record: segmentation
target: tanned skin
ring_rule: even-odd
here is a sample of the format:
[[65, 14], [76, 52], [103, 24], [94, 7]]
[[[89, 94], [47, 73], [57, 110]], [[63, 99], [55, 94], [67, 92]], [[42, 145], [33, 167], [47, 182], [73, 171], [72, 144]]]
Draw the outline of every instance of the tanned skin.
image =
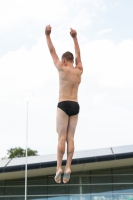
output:
[[[74, 61], [67, 61], [66, 59], [62, 59], [60, 60], [58, 56], [51, 40], [50, 33], [51, 35], [51, 29], [52, 29], [50, 25], [47, 25], [45, 29], [46, 41], [55, 66], [57, 68], [59, 76], [59, 102], [64, 101], [73, 101], [78, 102], [78, 88], [81, 81], [81, 76], [83, 72], [82, 62], [81, 61], [80, 50], [77, 37], [77, 33], [75, 29], [70, 28], [70, 34], [72, 38], [74, 43], [75, 55], [75, 63], [76, 65], [74, 67]], [[58, 134], [57, 158], [57, 167], [56, 171], [55, 180], [58, 184], [62, 181], [60, 180], [61, 176], [59, 176], [63, 173], [62, 168], [62, 162], [63, 156], [65, 152], [65, 144], [67, 144], [67, 160], [65, 168], [64, 174], [69, 175], [63, 177], [63, 182], [66, 183], [68, 182], [70, 177], [69, 176], [71, 173], [71, 164], [74, 151], [74, 136], [77, 124], [78, 118], [78, 113], [77, 115], [73, 115], [69, 117], [64, 111], [57, 107], [56, 126], [56, 130]]]

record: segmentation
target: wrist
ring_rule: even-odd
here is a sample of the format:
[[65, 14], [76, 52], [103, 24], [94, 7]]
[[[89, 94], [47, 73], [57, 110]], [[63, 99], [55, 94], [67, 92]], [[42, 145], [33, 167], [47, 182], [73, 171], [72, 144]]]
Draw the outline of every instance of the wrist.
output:
[[45, 32], [46, 37], [49, 38], [50, 38], [50, 34], [46, 34]]
[[72, 38], [74, 39], [72, 40], [77, 40], [77, 36], [76, 36]]
[[75, 38], [74, 36], [73, 41], [76, 42], [78, 41], [76, 36]]

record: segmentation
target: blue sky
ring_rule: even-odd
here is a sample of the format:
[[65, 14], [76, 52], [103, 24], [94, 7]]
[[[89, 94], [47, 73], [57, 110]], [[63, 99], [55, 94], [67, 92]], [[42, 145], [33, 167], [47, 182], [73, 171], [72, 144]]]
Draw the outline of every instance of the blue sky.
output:
[[56, 108], [58, 101], [58, 74], [52, 62], [45, 40], [44, 29], [47, 24], [51, 24], [52, 28], [52, 32], [51, 36], [59, 57], [61, 57], [62, 53], [70, 49], [74, 54], [73, 43], [69, 33], [71, 27], [77, 30], [84, 70], [82, 77], [82, 82], [79, 89], [79, 101], [81, 108], [78, 125], [75, 136], [75, 150], [79, 150], [108, 147], [123, 145], [132, 144], [133, 120], [133, 81], [132, 77], [133, 71], [133, 59], [132, 55], [133, 49], [133, 29], [132, 25], [133, 13], [133, 0], [80, 0], [51, 0], [47, 1], [41, 0], [11, 0], [0, 1], [0, 117], [1, 121], [0, 126], [1, 137], [0, 144], [1, 149], [0, 154], [0, 158], [6, 156], [7, 149], [14, 147], [25, 147], [26, 113], [26, 104], [22, 101], [21, 96], [23, 91], [28, 90], [32, 91], [34, 95], [34, 99], [29, 105], [29, 147], [38, 151], [39, 155], [54, 153], [56, 152], [57, 140], [57, 136], [55, 126]]

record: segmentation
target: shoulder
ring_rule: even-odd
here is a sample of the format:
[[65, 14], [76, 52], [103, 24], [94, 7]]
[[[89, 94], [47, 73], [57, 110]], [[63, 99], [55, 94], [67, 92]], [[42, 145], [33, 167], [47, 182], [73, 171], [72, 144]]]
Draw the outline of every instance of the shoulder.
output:
[[63, 66], [62, 62], [58, 59], [55, 63], [54, 61], [54, 64], [58, 70], [62, 70]]
[[81, 62], [77, 62], [79, 63], [74, 67], [79, 70], [80, 70], [81, 73], [83, 73], [83, 67]]

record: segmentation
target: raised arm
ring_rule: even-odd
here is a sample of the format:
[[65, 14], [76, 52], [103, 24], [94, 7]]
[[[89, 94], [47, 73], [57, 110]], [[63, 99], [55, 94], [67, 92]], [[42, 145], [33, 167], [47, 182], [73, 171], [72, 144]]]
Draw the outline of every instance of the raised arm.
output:
[[45, 31], [46, 39], [49, 50], [52, 57], [53, 61], [55, 65], [58, 69], [62, 67], [62, 64], [58, 57], [58, 56], [55, 49], [51, 40], [50, 33], [51, 35], [51, 27], [49, 24], [47, 27], [46, 25]]
[[79, 44], [78, 43], [77, 34], [76, 30], [75, 30], [71, 28], [69, 29], [71, 30], [70, 33], [71, 37], [73, 38], [75, 51], [75, 59], [76, 67], [80, 69], [81, 70], [83, 70], [81, 59], [80, 50]]

